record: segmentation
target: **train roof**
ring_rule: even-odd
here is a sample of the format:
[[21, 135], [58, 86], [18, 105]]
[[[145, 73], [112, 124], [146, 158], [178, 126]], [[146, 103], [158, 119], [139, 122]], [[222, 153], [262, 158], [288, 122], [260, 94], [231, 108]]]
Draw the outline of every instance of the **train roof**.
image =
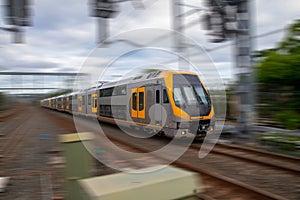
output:
[[150, 72], [152, 73], [142, 74], [137, 76], [131, 77], [117, 81], [105, 83], [100, 87], [98, 88], [108, 88], [117, 86], [125, 84], [134, 83], [143, 81], [147, 80], [151, 80], [161, 78], [174, 74], [193, 74], [197, 75], [195, 73], [186, 71], [180, 71], [162, 70], [158, 70], [160, 71]]
[[154, 72], [149, 73], [145, 74], [142, 74], [137, 76], [131, 77], [117, 81], [111, 82], [103, 83], [102, 87], [99, 88], [106, 88], [113, 87], [117, 85], [121, 85], [126, 84], [138, 82], [146, 80], [155, 79], [159, 77], [159, 75], [164, 71], [156, 71]]

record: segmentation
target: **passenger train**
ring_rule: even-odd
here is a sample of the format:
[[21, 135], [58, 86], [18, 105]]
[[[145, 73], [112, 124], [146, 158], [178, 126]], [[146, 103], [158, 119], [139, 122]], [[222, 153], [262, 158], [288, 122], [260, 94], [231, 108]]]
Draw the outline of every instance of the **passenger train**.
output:
[[200, 77], [194, 73], [182, 71], [175, 71], [163, 70], [133, 77], [114, 82], [108, 82], [96, 87], [91, 88], [41, 100], [41, 106], [56, 110], [70, 113], [74, 115], [81, 115], [89, 117], [94, 117], [100, 121], [117, 124], [123, 126], [132, 127], [160, 135], [164, 135], [168, 137], [186, 137], [203, 138], [208, 134], [214, 132], [214, 111], [211, 99], [209, 93]]

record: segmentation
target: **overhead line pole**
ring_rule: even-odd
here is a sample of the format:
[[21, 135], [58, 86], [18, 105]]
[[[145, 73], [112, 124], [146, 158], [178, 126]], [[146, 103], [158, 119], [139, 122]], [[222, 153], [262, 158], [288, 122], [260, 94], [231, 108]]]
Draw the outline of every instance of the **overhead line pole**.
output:
[[248, 133], [250, 129], [254, 122], [254, 93], [253, 70], [251, 54], [252, 50], [252, 46], [251, 33], [250, 34], [251, 27], [250, 18], [251, 16], [249, 6], [250, 8], [250, 0], [244, 0], [237, 4], [237, 11], [236, 15], [237, 29], [238, 29], [234, 35], [234, 39], [235, 43], [234, 47], [236, 62], [236, 67], [238, 71], [238, 76], [239, 84], [236, 88], [236, 91], [240, 98], [240, 103], [239, 114], [238, 119], [242, 126], [241, 129], [243, 132]]
[[[183, 23], [184, 17], [182, 10], [182, 0], [170, 0], [170, 2], [172, 9], [172, 27], [175, 32], [173, 35], [174, 43], [174, 48], [178, 53], [179, 54], [184, 53], [185, 47], [184, 40], [183, 42], [184, 37], [180, 35], [184, 33], [184, 27]], [[179, 56], [178, 61], [178, 69], [182, 69], [184, 68], [184, 64], [182, 59]]]

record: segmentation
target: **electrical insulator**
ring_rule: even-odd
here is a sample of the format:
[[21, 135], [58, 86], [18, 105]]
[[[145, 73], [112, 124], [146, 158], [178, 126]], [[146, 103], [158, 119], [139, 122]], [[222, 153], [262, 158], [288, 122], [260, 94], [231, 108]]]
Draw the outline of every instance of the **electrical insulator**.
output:
[[91, 14], [89, 14], [93, 17], [107, 18], [111, 18], [115, 17], [118, 12], [118, 7], [116, 3], [115, 4], [113, 0], [92, 0], [90, 4], [91, 8]]

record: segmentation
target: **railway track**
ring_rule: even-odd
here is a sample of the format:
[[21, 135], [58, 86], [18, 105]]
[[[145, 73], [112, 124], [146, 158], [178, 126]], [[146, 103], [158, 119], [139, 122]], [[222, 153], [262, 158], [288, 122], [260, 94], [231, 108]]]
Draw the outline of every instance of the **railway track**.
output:
[[[217, 143], [212, 150], [211, 153], [222, 155], [242, 160], [249, 162], [255, 163], [279, 169], [287, 172], [294, 173], [299, 175], [300, 173], [299, 162], [300, 164], [300, 158], [296, 157], [279, 154], [264, 151], [235, 145], [221, 143]], [[195, 145], [192, 145], [191, 148], [198, 151], [199, 147]]]
[[[179, 159], [179, 160], [175, 161], [172, 165], [178, 167], [199, 173], [201, 177], [205, 179], [205, 182], [210, 184], [210, 188], [215, 188], [216, 190], [216, 185], [221, 185], [222, 191], [230, 185], [229, 191], [231, 192], [235, 189], [239, 191], [237, 195], [241, 197], [245, 197], [248, 199], [264, 199], [283, 200], [287, 200], [287, 198], [269, 192], [242, 182], [208, 170], [202, 168], [195, 165], [190, 164]], [[127, 147], [134, 147], [132, 148], [137, 149], [142, 153], [146, 153], [150, 151], [147, 148], [134, 145], [127, 141], [121, 140], [115, 137], [108, 137], [113, 141]], [[198, 196], [202, 199], [215, 199], [212, 194], [206, 194]], [[162, 156], [155, 155], [155, 157], [163, 161], [169, 162], [169, 160]], [[225, 195], [235, 197], [237, 194], [226, 194], [222, 193], [222, 199]], [[211, 193], [217, 193], [215, 190]]]
[[22, 142], [31, 128], [32, 122], [33, 117], [34, 119], [34, 115], [30, 112], [26, 112], [27, 109], [22, 108], [21, 111], [26, 111], [24, 112], [17, 112], [12, 115], [14, 116], [10, 116], [10, 121], [6, 122], [6, 126], [2, 127], [1, 132], [2, 132], [0, 146], [1, 151], [0, 154], [2, 158], [1, 161], [2, 174], [0, 174], [1, 175], [7, 174], [7, 170], [9, 169], [16, 157], [22, 146]]
[[[19, 107], [21, 108], [19, 112], [1, 122], [1, 130], [2, 134], [0, 138], [0, 176], [9, 177], [10, 183], [6, 188], [5, 192], [0, 193], [0, 199], [50, 199], [51, 193], [49, 188], [52, 188], [51, 183], [52, 181], [55, 185], [52, 187], [57, 187], [62, 185], [61, 180], [64, 180], [61, 176], [62, 173], [60, 168], [54, 168], [54, 166], [48, 163], [54, 155], [47, 152], [54, 146], [54, 135], [53, 133], [50, 140], [41, 140], [40, 134], [49, 133], [53, 132], [57, 134], [57, 128], [48, 122], [47, 118], [40, 112], [39, 108], [27, 104], [26, 107]], [[59, 195], [63, 193], [61, 187], [54, 191]]]
[[4, 122], [16, 116], [23, 111], [24, 111], [24, 106], [26, 106], [26, 104], [20, 104], [22, 105], [17, 104], [17, 105], [7, 107], [5, 110], [1, 110], [0, 118], [0, 122]]
[[[247, 183], [247, 181], [238, 179], [233, 176], [227, 176], [214, 169], [207, 166], [203, 166], [203, 162], [206, 162], [206, 160], [195, 161], [195, 152], [195, 148], [193, 144], [193, 147], [186, 152], [188, 153], [184, 155], [179, 159], [171, 164], [172, 165], [194, 171], [199, 173], [204, 181], [207, 193], [200, 195], [201, 199], [223, 199], [225, 195], [226, 199], [233, 199], [238, 196], [242, 199], [289, 199], [293, 199], [294, 196], [290, 197], [285, 197], [285, 195], [281, 195], [276, 192], [267, 190], [262, 187], [255, 186], [255, 184], [251, 183]], [[140, 142], [128, 140], [113, 134], [109, 134], [108, 138], [115, 143], [121, 145], [125, 148], [133, 149], [142, 153], [150, 152], [154, 149], [149, 148], [146, 144], [150, 142], [153, 146], [154, 143], [166, 143], [166, 140], [152, 140], [148, 139], [143, 144], [141, 139]], [[71, 117], [66, 117], [59, 113], [53, 118], [58, 123], [62, 123], [63, 120], [64, 125], [70, 127], [74, 126], [74, 123]], [[93, 127], [89, 126], [89, 122], [84, 122], [82, 126], [84, 130], [89, 131], [95, 132], [96, 131]], [[243, 159], [243, 165], [248, 165], [249, 162], [258, 164], [258, 162], [253, 162], [254, 159]], [[164, 156], [154, 154], [155, 158], [158, 159], [168, 161]], [[226, 151], [220, 149], [224, 146], [218, 144], [215, 148], [219, 151]], [[238, 159], [237, 155], [234, 157], [231, 156], [231, 159]], [[224, 160], [224, 156], [229, 157], [227, 154], [222, 154]], [[215, 154], [221, 155], [221, 153], [216, 153], [212, 152]], [[297, 170], [291, 173], [298, 173]], [[278, 167], [270, 166], [274, 168], [278, 169]], [[288, 169], [282, 168], [280, 170], [286, 170]], [[215, 160], [218, 158], [209, 158]], [[223, 148], [231, 148], [227, 146]], [[229, 155], [230, 150], [227, 149]], [[261, 161], [258, 165], [262, 165]], [[159, 144], [162, 146], [165, 144]], [[267, 167], [264, 162], [265, 167]]]

